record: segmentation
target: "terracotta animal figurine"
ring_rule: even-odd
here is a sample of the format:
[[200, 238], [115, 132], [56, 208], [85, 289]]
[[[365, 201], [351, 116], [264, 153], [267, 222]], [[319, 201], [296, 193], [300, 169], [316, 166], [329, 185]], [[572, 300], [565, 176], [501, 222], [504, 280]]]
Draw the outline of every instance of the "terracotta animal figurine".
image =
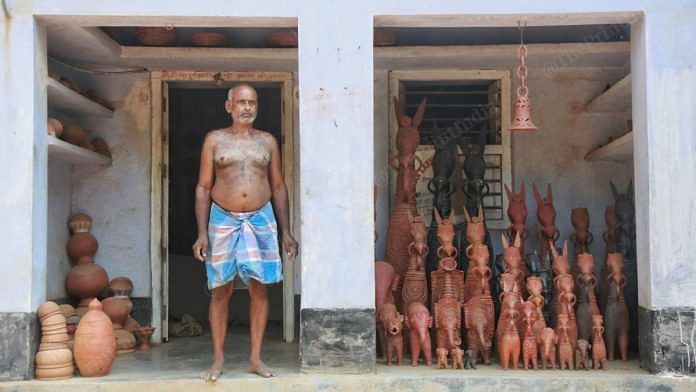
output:
[[505, 183], [504, 186], [509, 202], [507, 213], [511, 223], [508, 229], [508, 236], [513, 239], [517, 233], [520, 233], [523, 242], [528, 236], [528, 230], [526, 226], [527, 211], [526, 202], [525, 185], [522, 181], [519, 193], [513, 193]]
[[465, 303], [464, 307], [465, 325], [467, 329], [467, 344], [473, 356], [475, 362], [480, 354], [486, 365], [490, 364], [490, 354], [494, 332], [494, 306], [491, 295], [489, 281], [492, 275], [488, 264], [488, 247], [482, 244], [476, 244], [472, 249], [472, 259], [475, 264], [470, 263], [465, 286]]
[[439, 369], [445, 369], [447, 368], [448, 360], [448, 350], [445, 348], [437, 348], [436, 350], [437, 360], [437, 364]]
[[501, 307], [501, 313], [496, 334], [500, 359], [503, 369], [507, 371], [512, 361], [512, 368], [517, 369], [519, 360], [521, 343], [517, 326], [516, 321], [519, 316], [517, 309], [519, 298], [511, 292], [503, 293], [503, 301]]
[[605, 210], [605, 220], [607, 229], [603, 234], [603, 239], [606, 243], [604, 262], [601, 267], [599, 282], [598, 299], [598, 303], [601, 313], [604, 313], [606, 306], [605, 300], [608, 292], [608, 283], [609, 269], [607, 263], [607, 254], [616, 252], [617, 231], [619, 226], [618, 220], [614, 211], [615, 205], [608, 205]]
[[464, 281], [463, 271], [456, 270], [457, 262], [454, 258], [444, 258], [439, 261], [440, 267], [431, 274], [432, 293], [431, 298], [433, 305], [438, 349], [445, 349], [448, 351], [455, 347], [459, 348], [461, 341], [461, 329], [462, 301]]
[[609, 253], [607, 261], [611, 272], [608, 278], [609, 282], [609, 290], [606, 301], [606, 309], [604, 317], [607, 349], [609, 361], [613, 361], [615, 349], [618, 343], [622, 361], [627, 361], [629, 330], [629, 313], [624, 298], [623, 291], [627, 283], [625, 277], [622, 272], [623, 268], [623, 254], [619, 253]]
[[483, 199], [488, 195], [490, 188], [485, 179], [486, 163], [484, 157], [486, 143], [487, 131], [481, 131], [475, 143], [468, 142], [465, 138], [459, 138], [458, 143], [461, 150], [465, 157], [462, 167], [466, 178], [462, 187], [463, 192], [466, 194], [466, 208], [470, 211], [474, 211], [478, 205], [483, 204]]
[[399, 278], [396, 274], [394, 268], [389, 263], [382, 261], [377, 261], [375, 264], [375, 295], [376, 309], [379, 310], [383, 304], [388, 303], [394, 304], [395, 302], [394, 293], [397, 287]]
[[533, 330], [533, 326], [538, 316], [535, 304], [528, 301], [522, 304], [522, 313], [525, 324], [525, 331], [522, 348], [524, 369], [528, 370], [530, 362], [534, 369], [537, 370], [537, 366], [538, 352], [537, 347], [538, 345], [537, 338]]
[[591, 253], [581, 253], [577, 255], [577, 265], [580, 270], [580, 272], [576, 279], [577, 305], [576, 317], [577, 321], [578, 336], [580, 339], [591, 340], [592, 326], [592, 316], [600, 314], [595, 294], [596, 280], [593, 273], [595, 264], [594, 257]]
[[464, 364], [463, 360], [464, 352], [465, 351], [460, 348], [456, 347], [451, 350], [452, 364], [452, 369], [464, 369]]
[[436, 255], [440, 258], [446, 258], [444, 257], [456, 258], [458, 252], [457, 248], [453, 244], [455, 232], [453, 224], [449, 218], [443, 219], [435, 208], [434, 210], [435, 217], [438, 225], [437, 230], [437, 236], [441, 245], [437, 248]]
[[471, 217], [466, 208], [463, 209], [467, 224], [466, 229], [466, 234], [468, 245], [466, 249], [466, 255], [470, 258], [472, 257], [471, 250], [476, 245], [480, 245], [484, 243], [486, 232], [483, 209], [481, 205], [478, 206], [478, 215]]
[[402, 329], [404, 318], [397, 310], [393, 304], [384, 304], [378, 313], [378, 317], [386, 337], [386, 355], [387, 365], [390, 366], [394, 357], [396, 357], [397, 364], [400, 365], [403, 363], [403, 333]]
[[575, 356], [575, 369], [580, 370], [582, 366], [585, 370], [589, 370], [589, 360], [588, 351], [591, 347], [591, 344], [587, 340], [583, 339], [578, 339], [576, 343]]
[[409, 245], [408, 250], [410, 257], [409, 265], [403, 279], [401, 306], [402, 311], [406, 314], [408, 305], [413, 302], [418, 302], [423, 304], [427, 304], [427, 285], [425, 271], [425, 258], [429, 250], [426, 244], [426, 236], [427, 230], [424, 221], [424, 216], [420, 213], [414, 217], [409, 211], [409, 219], [411, 223], [411, 227], [410, 234], [413, 241]]
[[559, 231], [555, 226], [556, 213], [553, 204], [553, 197], [551, 183], [547, 184], [547, 194], [543, 199], [534, 182], [533, 184], [533, 190], [537, 206], [537, 217], [541, 227], [539, 234], [540, 240], [540, 254], [541, 260], [546, 260], [549, 249], [549, 241], [553, 244], [559, 237]]
[[534, 308], [537, 315], [536, 319], [533, 324], [533, 330], [535, 335], [538, 335], [540, 331], [547, 327], [542, 312], [545, 301], [544, 297], [542, 295], [543, 284], [539, 277], [531, 276], [527, 278], [526, 288], [529, 294], [528, 301], [534, 305]]
[[424, 165], [416, 155], [417, 148], [420, 143], [420, 136], [418, 130], [424, 115], [426, 100], [421, 102], [415, 115], [411, 118], [405, 114], [405, 109], [395, 97], [394, 100], [395, 114], [400, 125], [396, 135], [396, 146], [398, 154], [390, 158], [390, 165], [397, 173], [397, 183], [394, 202], [415, 202], [416, 174], [415, 162], [418, 161], [421, 166]]
[[411, 358], [411, 366], [417, 366], [420, 354], [422, 351], [425, 362], [428, 366], [432, 365], [432, 349], [429, 329], [432, 328], [433, 320], [427, 308], [423, 304], [416, 302], [409, 304], [406, 319], [409, 330], [409, 338]]
[[607, 370], [606, 346], [603, 337], [604, 330], [603, 323], [603, 317], [600, 315], [593, 315], [593, 334], [592, 353], [593, 367], [595, 370], [600, 368], [604, 370]]
[[578, 333], [574, 307], [576, 303], [576, 297], [573, 291], [574, 287], [572, 274], [562, 274], [555, 278], [556, 287], [559, 293], [558, 296], [558, 301], [556, 304], [556, 323], [557, 321], [556, 331], [557, 335], [562, 336], [559, 319], [562, 315], [567, 317], [566, 326], [570, 344], [573, 346], [577, 340]]
[[539, 334], [538, 340], [540, 355], [541, 353], [542, 368], [545, 369], [548, 362], [552, 368], [550, 369], [555, 369], [556, 365], [556, 344], [558, 343], [558, 339], [553, 329], [551, 328], [544, 328]]
[[558, 324], [557, 328], [560, 332], [560, 338], [558, 347], [559, 357], [560, 366], [561, 370], [574, 368], [573, 355], [573, 346], [569, 338], [568, 333], [569, 328], [568, 323], [569, 318], [566, 314], [562, 314], [558, 316]]
[[577, 255], [581, 253], [589, 252], [589, 246], [593, 241], [593, 236], [589, 230], [590, 220], [589, 213], [587, 208], [573, 208], [571, 211], [571, 223], [575, 231], [571, 235], [571, 240], [574, 245], [574, 254]]
[[518, 231], [515, 237], [513, 245], [511, 247], [505, 235], [506, 234], [501, 234], [501, 238], [503, 247], [503, 257], [506, 267], [505, 272], [510, 273], [514, 276], [516, 283], [522, 297], [527, 297], [526, 286], [526, 278], [528, 271], [524, 262], [521, 252], [522, 241]]

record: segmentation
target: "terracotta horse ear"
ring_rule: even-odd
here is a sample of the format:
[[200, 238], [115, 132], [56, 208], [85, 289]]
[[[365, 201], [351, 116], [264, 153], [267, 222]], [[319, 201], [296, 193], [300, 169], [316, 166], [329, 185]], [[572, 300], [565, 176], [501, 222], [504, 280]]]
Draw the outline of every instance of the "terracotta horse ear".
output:
[[501, 239], [503, 246], [503, 248], [509, 248], [509, 244], [508, 239], [507, 239], [505, 234], [503, 233], [501, 233]]
[[416, 127], [420, 126], [422, 122], [424, 114], [426, 102], [427, 102], [427, 99], [423, 99], [419, 105], [418, 109], [416, 113], [413, 118], [413, 125]]
[[466, 206], [463, 206], [463, 210], [465, 217], [467, 223], [471, 223], [472, 221], [467, 209]]
[[513, 194], [509, 188], [508, 188], [507, 184], [504, 184], [504, 186], [508, 199], [509, 202], [513, 201]]
[[433, 209], [435, 216], [436, 220], [438, 224], [439, 225], [443, 223], [443, 220], [437, 209], [438, 208], [433, 208]]
[[553, 202], [553, 198], [552, 187], [550, 183], [547, 183], [547, 192], [546, 199], [549, 204], [552, 204]]
[[618, 200], [620, 196], [620, 194], [617, 189], [614, 183], [610, 180], [610, 185], [613, 196], [615, 200]]
[[543, 204], [543, 200], [541, 194], [540, 194], [536, 185], [534, 181], [533, 184], [533, 191], [534, 195], [537, 205], [541, 205]]
[[394, 109], [397, 122], [398, 123], [400, 124], [401, 118], [405, 116], [405, 109], [403, 105], [400, 102], [397, 97], [393, 97], [394, 103]]
[[549, 240], [549, 246], [552, 253], [554, 259], [559, 257], [559, 255], [554, 244], [552, 240]]
[[522, 244], [521, 241], [520, 233], [521, 232], [517, 231], [515, 237], [513, 245], [516, 248], [520, 248]]
[[564, 257], [568, 257], [568, 241], [566, 240], [565, 239], [562, 252]]

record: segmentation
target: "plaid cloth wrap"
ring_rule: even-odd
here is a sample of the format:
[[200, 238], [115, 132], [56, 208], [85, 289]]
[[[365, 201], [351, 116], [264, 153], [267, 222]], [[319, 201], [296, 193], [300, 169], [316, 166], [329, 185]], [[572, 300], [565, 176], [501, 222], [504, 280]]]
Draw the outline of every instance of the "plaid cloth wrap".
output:
[[234, 279], [237, 273], [244, 282], [248, 283], [251, 277], [264, 284], [278, 283], [282, 280], [282, 267], [277, 236], [277, 225], [270, 201], [265, 205], [256, 211], [246, 212], [231, 212], [224, 209], [212, 202], [208, 228], [208, 256], [206, 260], [207, 282], [210, 289], [224, 285]]

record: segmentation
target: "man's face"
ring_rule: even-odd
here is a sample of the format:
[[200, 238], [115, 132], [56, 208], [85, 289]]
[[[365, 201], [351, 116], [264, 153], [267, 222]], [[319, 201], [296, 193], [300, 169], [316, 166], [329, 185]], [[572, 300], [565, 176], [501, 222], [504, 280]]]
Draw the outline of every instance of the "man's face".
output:
[[257, 96], [255, 91], [249, 88], [243, 87], [236, 90], [232, 97], [232, 101], [227, 100], [226, 104], [227, 110], [231, 115], [234, 123], [245, 124], [252, 124], [256, 118], [257, 114]]

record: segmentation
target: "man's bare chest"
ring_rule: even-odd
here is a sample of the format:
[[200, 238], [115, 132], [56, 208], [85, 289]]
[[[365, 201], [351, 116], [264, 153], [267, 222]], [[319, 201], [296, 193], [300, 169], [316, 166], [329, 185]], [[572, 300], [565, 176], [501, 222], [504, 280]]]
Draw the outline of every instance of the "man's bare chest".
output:
[[244, 167], [250, 166], [257, 167], [267, 167], [270, 161], [270, 152], [268, 147], [263, 141], [256, 138], [248, 138], [226, 137], [217, 141], [214, 151], [214, 159], [216, 166], [222, 168], [234, 165]]

